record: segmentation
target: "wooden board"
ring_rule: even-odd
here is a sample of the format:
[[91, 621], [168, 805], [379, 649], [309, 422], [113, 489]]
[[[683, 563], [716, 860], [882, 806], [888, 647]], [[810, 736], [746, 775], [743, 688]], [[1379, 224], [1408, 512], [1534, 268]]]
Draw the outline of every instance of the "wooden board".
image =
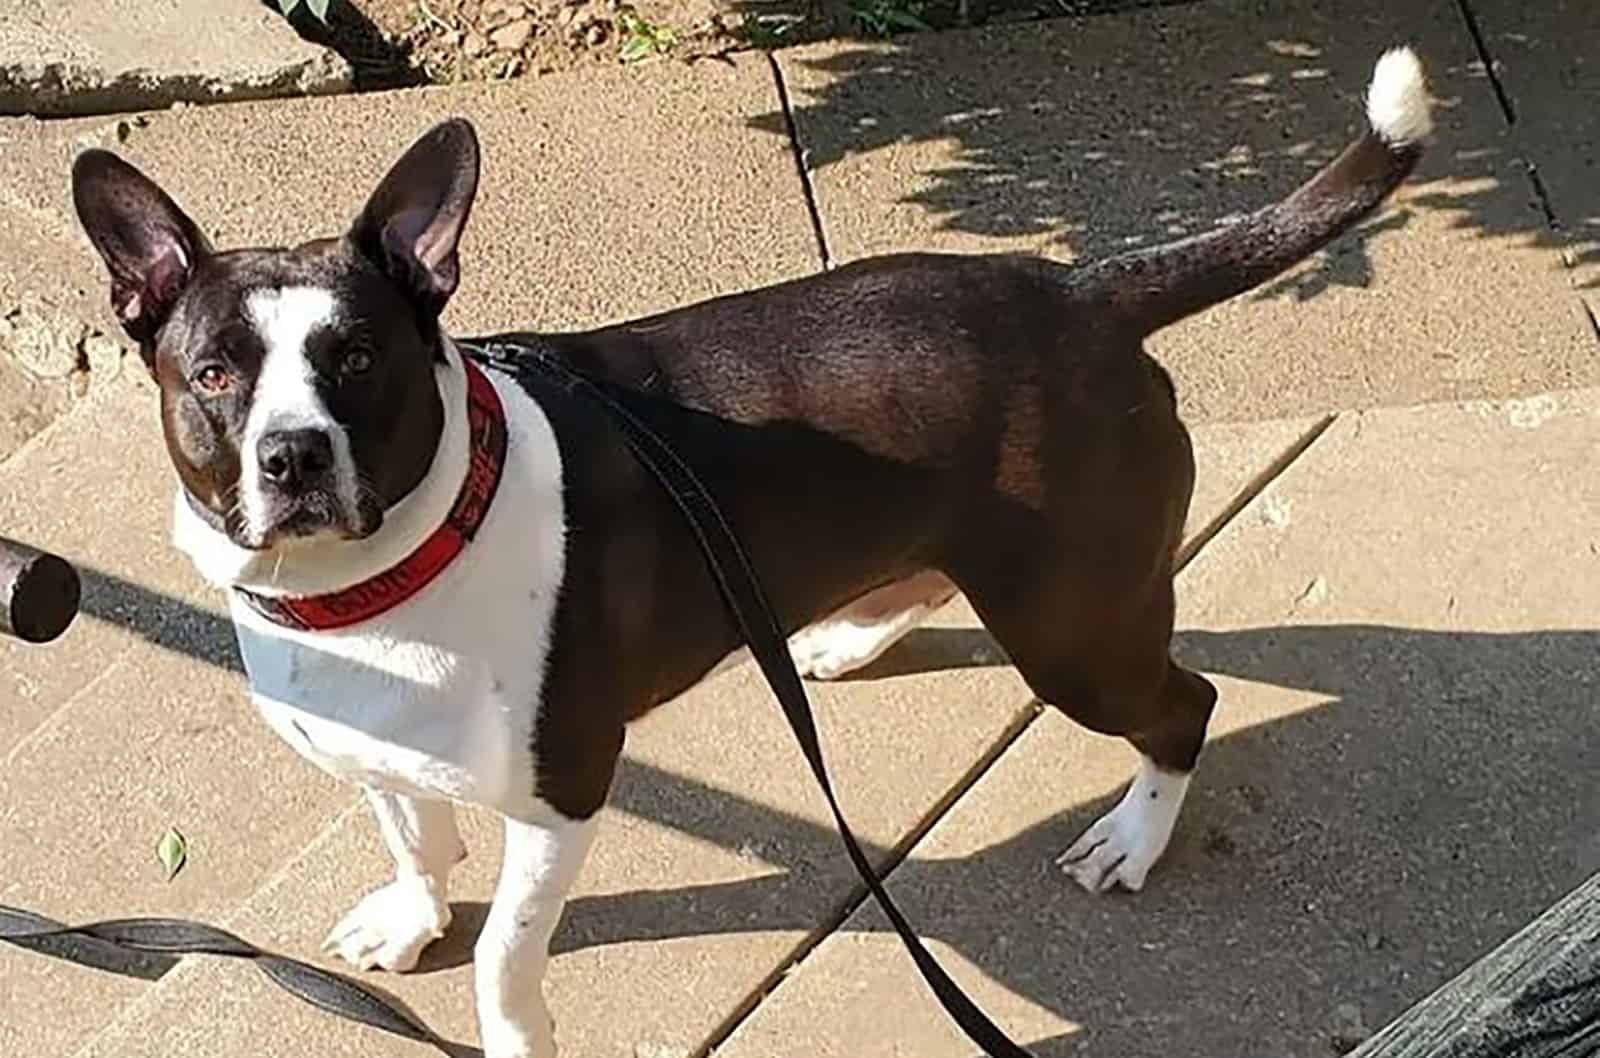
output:
[[1590, 1058], [1600, 1054], [1600, 877], [1598, 873], [1507, 941], [1363, 1043], [1346, 1058]]

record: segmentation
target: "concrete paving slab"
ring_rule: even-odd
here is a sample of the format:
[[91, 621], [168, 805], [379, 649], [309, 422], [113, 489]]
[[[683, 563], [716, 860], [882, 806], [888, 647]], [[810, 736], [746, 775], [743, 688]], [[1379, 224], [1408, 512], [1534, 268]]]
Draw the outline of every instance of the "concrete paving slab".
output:
[[[1419, 48], [1438, 102], [1436, 141], [1413, 180], [1384, 212], [1277, 282], [1158, 334], [1150, 345], [1174, 371], [1186, 410], [1203, 420], [1241, 420], [1440, 399], [1515, 395], [1600, 381], [1591, 333], [1572, 299], [1474, 47], [1454, 2], [1397, 5], [1379, 0], [1264, 0], [1241, 4], [1198, 4], [961, 33], [911, 35], [886, 44], [832, 43], [778, 53], [831, 255], [838, 262], [889, 250], [1036, 251], [1069, 260], [1096, 257], [1161, 238], [1193, 233], [1282, 196], [1328, 160], [1365, 125], [1361, 99], [1380, 51], [1405, 40]], [[787, 127], [781, 114], [768, 112], [757, 123], [776, 137]]]
[[1600, 96], [1600, 61], [1593, 44], [1600, 35], [1600, 15], [1587, 0], [1548, 0], [1534, 5], [1508, 0], [1474, 0], [1470, 5], [1515, 119], [1514, 140], [1534, 166], [1555, 223], [1572, 284], [1600, 321], [1600, 109], [1592, 102]]
[[[724, 674], [636, 728], [603, 831], [558, 938], [550, 992], [566, 1053], [685, 1054], [701, 1043], [814, 933], [847, 907], [857, 886], [774, 704], [751, 665]], [[917, 650], [887, 656], [872, 679], [812, 688], [820, 721], [850, 817], [879, 860], [940, 806], [948, 791], [1030, 711], [1027, 690], [994, 650], [964, 602], [942, 611]], [[70, 1018], [51, 1008], [52, 1025], [33, 1027], [29, 1042], [70, 1029], [89, 1055], [251, 1054], [262, 1049], [261, 1024], [274, 1025], [273, 1054], [410, 1056], [419, 1048], [321, 1015], [255, 982], [249, 968], [218, 962], [187, 965], [139, 993], [115, 979], [92, 1013]], [[187, 914], [214, 912], [255, 941], [304, 958], [314, 956], [322, 935], [363, 892], [390, 870], [365, 812], [340, 813], [342, 802], [334, 798], [296, 814], [296, 834], [312, 826], [316, 839], [293, 861], [275, 834], [255, 835], [241, 846], [236, 870], [253, 870], [264, 887], [240, 909], [228, 910], [232, 873]], [[416, 977], [375, 977], [452, 1040], [475, 1040], [467, 959], [498, 866], [499, 829], [484, 813], [468, 812], [464, 828], [472, 855], [456, 876], [457, 925]], [[1203, 472], [1191, 523], [1204, 528], [1317, 423], [1283, 422], [1202, 429], [1195, 442]], [[47, 819], [29, 831], [41, 853], [15, 887], [37, 906], [37, 875], [70, 856]], [[132, 825], [121, 807], [102, 810], [92, 824], [103, 834], [119, 834]], [[134, 908], [122, 879], [89, 902]], [[217, 777], [179, 775], [179, 789], [209, 785]], [[213, 806], [217, 819], [233, 819], [239, 805]], [[294, 785], [294, 772], [280, 780], [275, 761], [265, 781]], [[227, 794], [193, 789], [184, 804]], [[53, 786], [36, 768], [30, 786], [47, 792]], [[181, 768], [215, 771], [209, 761], [190, 758]], [[92, 724], [100, 711], [79, 719], [75, 701], [65, 715]], [[128, 765], [104, 763], [94, 770], [113, 772]], [[32, 982], [26, 963], [13, 976]], [[96, 874], [121, 870], [115, 858]]]
[[[1592, 810], [1600, 806], [1595, 715], [1597, 628], [1590, 584], [1600, 562], [1600, 481], [1589, 471], [1600, 452], [1600, 390], [1523, 400], [1344, 415], [1205, 548], [1180, 579], [1179, 654], [1217, 677], [1222, 696], [1211, 743], [1168, 856], [1138, 896], [1089, 897], [1057, 873], [1053, 857], [1116, 796], [1133, 763], [1130, 750], [1046, 712], [890, 876], [892, 892], [961, 982], [1034, 1053], [1049, 1058], [1081, 1055], [1232, 1054], [1326, 1058], [1402, 1011], [1600, 867]], [[858, 911], [771, 994], [716, 1054], [739, 1058], [795, 1053], [853, 1058], [971, 1056], [936, 1006], [875, 908]]]
[[177, 101], [204, 102], [340, 92], [353, 86], [353, 69], [333, 51], [302, 40], [276, 11], [257, 0], [98, 0], [94, 3], [38, 3], [10, 0], [0, 7], [0, 113], [91, 114], [165, 106]]
[[12, 185], [13, 209], [72, 237], [54, 253], [77, 255], [76, 304], [111, 326], [96, 260], [74, 226], [66, 181], [72, 158], [84, 144], [109, 145], [149, 172], [201, 223], [218, 246], [279, 245], [340, 232], [387, 168], [414, 139], [439, 120], [462, 114], [477, 124], [485, 153], [481, 191], [463, 244], [463, 284], [447, 316], [456, 333], [505, 327], [552, 328], [597, 323], [812, 272], [819, 262], [788, 144], [746, 127], [751, 118], [775, 105], [776, 87], [763, 56], [739, 56], [730, 61], [682, 66], [661, 64], [499, 84], [196, 108], [150, 116], [144, 125], [100, 119], [14, 124], [5, 133], [26, 149], [0, 156], [0, 186]]

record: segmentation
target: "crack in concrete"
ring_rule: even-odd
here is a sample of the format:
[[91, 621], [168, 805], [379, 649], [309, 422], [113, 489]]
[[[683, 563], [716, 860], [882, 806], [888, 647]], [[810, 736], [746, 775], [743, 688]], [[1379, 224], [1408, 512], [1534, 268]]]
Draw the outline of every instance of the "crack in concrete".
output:
[[0, 355], [31, 378], [44, 383], [67, 382], [76, 398], [85, 396], [91, 383], [116, 377], [125, 349], [123, 344], [97, 327], [82, 321], [75, 313], [40, 296], [26, 293], [17, 302], [0, 304]]

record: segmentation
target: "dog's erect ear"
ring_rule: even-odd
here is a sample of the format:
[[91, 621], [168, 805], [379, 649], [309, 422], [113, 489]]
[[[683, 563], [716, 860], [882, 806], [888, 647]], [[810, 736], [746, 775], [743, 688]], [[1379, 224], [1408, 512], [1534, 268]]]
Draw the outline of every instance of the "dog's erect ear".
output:
[[366, 205], [349, 235], [359, 250], [412, 295], [421, 309], [436, 318], [459, 283], [458, 245], [473, 203], [479, 177], [479, 148], [473, 125], [461, 118], [440, 123], [414, 143], [392, 167]]
[[112, 306], [125, 331], [139, 343], [149, 366], [153, 353], [152, 340], [190, 280], [200, 256], [210, 253], [209, 243], [191, 219], [156, 184], [131, 165], [108, 151], [93, 149], [79, 155], [72, 168], [72, 195], [79, 220], [109, 270]]

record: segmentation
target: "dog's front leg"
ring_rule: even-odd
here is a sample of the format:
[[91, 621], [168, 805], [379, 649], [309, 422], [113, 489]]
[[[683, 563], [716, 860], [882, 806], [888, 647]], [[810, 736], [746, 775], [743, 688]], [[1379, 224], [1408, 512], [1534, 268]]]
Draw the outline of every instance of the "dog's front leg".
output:
[[551, 1058], [555, 1053], [554, 1027], [543, 997], [542, 982], [548, 959], [548, 946], [568, 892], [589, 850], [597, 824], [597, 815], [578, 821], [554, 813], [537, 823], [507, 819], [503, 867], [490, 912], [475, 947], [477, 1009], [485, 1058]]
[[393, 971], [412, 970], [426, 946], [444, 933], [451, 919], [446, 887], [449, 871], [465, 854], [450, 802], [418, 799], [364, 787], [378, 822], [382, 836], [396, 862], [396, 876], [393, 882], [368, 894], [329, 934], [324, 946], [362, 970], [378, 967]]

